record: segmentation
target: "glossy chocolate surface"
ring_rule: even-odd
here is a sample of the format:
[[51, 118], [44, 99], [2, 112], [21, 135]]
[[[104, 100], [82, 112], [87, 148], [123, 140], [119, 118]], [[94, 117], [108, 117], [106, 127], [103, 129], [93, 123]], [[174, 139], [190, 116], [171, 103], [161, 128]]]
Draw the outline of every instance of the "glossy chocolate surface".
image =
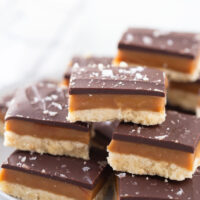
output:
[[47, 154], [41, 154], [22, 151], [15, 151], [2, 166], [2, 168], [16, 170], [35, 175], [69, 183], [89, 189], [93, 189], [98, 182], [101, 177], [105, 175], [109, 177], [111, 169], [107, 164], [106, 159], [107, 154], [103, 151], [93, 148], [92, 148], [90, 152], [90, 160], [86, 161], [82, 159], [74, 158], [66, 156], [55, 156]]
[[192, 33], [179, 32], [175, 32], [163, 31], [154, 29], [134, 28], [129, 28], [123, 35], [118, 45], [119, 50], [120, 49], [135, 50], [142, 51], [146, 51], [150, 52], [166, 54], [184, 57], [191, 59], [196, 58], [200, 53], [200, 34]]
[[80, 65], [81, 66], [85, 66], [93, 64], [100, 64], [107, 65], [111, 65], [112, 63], [113, 58], [112, 57], [108, 57], [102, 56], [104, 57], [92, 56], [74, 56], [71, 60], [71, 61], [65, 73], [64, 77], [67, 79], [69, 79], [71, 75], [72, 67], [76, 64]]
[[100, 64], [99, 65], [95, 65], [81, 66], [77, 65], [73, 67], [72, 73], [69, 86], [69, 94], [126, 94], [131, 95], [131, 94], [156, 96], [165, 97], [165, 73], [159, 70], [139, 66], [137, 67], [131, 67], [127, 68], [107, 66]]
[[71, 123], [66, 119], [68, 114], [68, 90], [64, 87], [60, 87], [54, 82], [46, 81], [42, 81], [24, 88], [17, 91], [6, 114], [5, 120], [14, 119], [18, 119], [36, 122], [43, 124], [46, 124], [54, 126], [60, 126], [64, 127], [71, 128], [83, 131], [88, 131], [89, 127], [87, 123]]
[[12, 94], [8, 94], [0, 97], [0, 112], [3, 114], [5, 114], [7, 111], [11, 101], [14, 95], [14, 93]]
[[196, 172], [193, 176], [193, 179], [188, 179], [184, 181], [173, 181], [165, 179], [160, 177], [154, 176], [155, 177], [147, 176], [137, 176], [126, 173], [116, 173], [115, 175], [117, 182], [117, 192], [119, 196], [119, 200], [170, 200], [168, 199], [175, 200], [199, 200], [200, 198], [200, 192], [199, 188], [200, 182], [200, 173]]
[[194, 153], [195, 150], [200, 140], [200, 120], [195, 116], [187, 114], [179, 113], [175, 111], [167, 111], [166, 114], [167, 114], [166, 119], [161, 125], [151, 126], [147, 127], [130, 123], [121, 123], [118, 127], [113, 134], [113, 139], [123, 141], [139, 143], [152, 145], [161, 147], [166, 148], [178, 150]]

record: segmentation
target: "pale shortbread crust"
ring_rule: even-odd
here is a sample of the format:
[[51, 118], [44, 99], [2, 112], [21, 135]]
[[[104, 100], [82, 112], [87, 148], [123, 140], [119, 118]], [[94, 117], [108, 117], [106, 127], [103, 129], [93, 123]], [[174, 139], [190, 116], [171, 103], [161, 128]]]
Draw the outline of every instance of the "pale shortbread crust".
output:
[[170, 89], [169, 87], [168, 92], [168, 101], [170, 105], [174, 106], [178, 106], [184, 109], [189, 111], [193, 111], [195, 112], [197, 105], [198, 97], [199, 96], [189, 92], [176, 89]]
[[142, 111], [136, 111], [129, 109], [125, 110], [117, 109], [99, 108], [101, 109], [91, 109], [69, 112], [68, 116], [68, 120], [71, 122], [81, 121], [88, 122], [96, 122], [107, 121], [118, 120], [122, 120], [126, 122], [131, 122], [139, 124], [148, 125], [154, 125], [163, 123], [165, 120], [165, 110], [162, 112]]
[[[159, 69], [165, 72], [167, 75], [169, 79], [170, 80], [175, 81], [179, 82], [177, 81], [184, 82], [192, 82], [196, 81], [199, 77], [200, 71], [200, 62], [199, 62], [196, 68], [193, 73], [194, 74], [190, 74], [176, 71], [171, 69], [161, 68], [150, 66], [152, 68]], [[116, 62], [114, 59], [112, 64], [115, 66], [125, 67], [132, 66], [138, 66], [138, 64], [123, 61], [119, 62]], [[146, 67], [150, 67], [145, 65], [144, 65]]]
[[22, 136], [13, 132], [7, 130], [4, 134], [4, 145], [7, 146], [11, 146], [21, 150], [25, 150], [32, 151], [40, 153], [47, 153], [55, 155], [66, 155], [74, 157], [86, 159], [88, 160], [89, 158], [89, 145], [83, 143], [72, 141], [57, 140], [47, 139], [43, 139], [30, 136], [26, 135], [27, 136]]
[[124, 154], [113, 152], [109, 152], [108, 161], [108, 162], [113, 169], [113, 170], [120, 171], [128, 172], [133, 174], [146, 175], [157, 175], [163, 177], [168, 178], [172, 180], [182, 181], [187, 178], [192, 178], [193, 173], [195, 172], [198, 166], [200, 166], [200, 159], [198, 158], [196, 159], [193, 167], [193, 171], [190, 171], [179, 166], [175, 164], [166, 162], [164, 161], [157, 161], [147, 158], [131, 154]]
[[[58, 195], [50, 192], [38, 189], [34, 189], [23, 185], [12, 183], [5, 181], [1, 181], [0, 184], [0, 190], [10, 195], [23, 200], [76, 200], [75, 198], [67, 197], [62, 195]], [[103, 200], [104, 198], [110, 183], [111, 182], [107, 182], [101, 189], [93, 199], [94, 200]], [[39, 187], [39, 182], [38, 185]]]
[[0, 135], [3, 135], [4, 131], [4, 123], [1, 119], [0, 121]]
[[196, 115], [199, 119], [200, 117], [200, 109], [199, 105], [196, 109]]

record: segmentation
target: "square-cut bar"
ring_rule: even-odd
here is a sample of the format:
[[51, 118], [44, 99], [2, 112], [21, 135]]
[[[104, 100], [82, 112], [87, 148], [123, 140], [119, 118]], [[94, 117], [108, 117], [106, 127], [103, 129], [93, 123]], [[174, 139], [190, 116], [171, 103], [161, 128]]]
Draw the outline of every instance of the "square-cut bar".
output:
[[37, 200], [35, 199], [45, 200], [103, 200], [105, 194], [109, 185], [109, 180], [111, 173], [111, 168], [107, 164], [105, 160], [105, 153], [96, 149], [91, 149], [91, 160], [87, 161], [82, 159], [63, 156], [55, 156], [47, 154], [42, 154], [19, 151], [14, 152], [2, 166], [2, 169], [0, 173], [0, 189], [4, 192], [10, 195], [23, 200]]
[[112, 63], [113, 58], [112, 57], [98, 56], [74, 56], [71, 60], [64, 75], [64, 77], [63, 84], [67, 86], [69, 85], [70, 76], [71, 76], [72, 67], [76, 64], [81, 65], [79, 66], [84, 66], [96, 64], [111, 65]]
[[199, 200], [200, 198], [200, 193], [199, 189], [200, 181], [200, 173], [196, 172], [193, 176], [193, 178], [191, 179], [179, 182], [175, 181], [171, 181], [163, 178], [158, 177], [142, 176], [136, 176], [126, 173], [116, 173], [115, 178], [115, 196], [114, 200], [170, 200], [168, 199], [175, 200]]
[[5, 115], [9, 106], [10, 103], [13, 97], [13, 94], [10, 94], [0, 97], [0, 135], [4, 133], [4, 121]]
[[106, 150], [107, 148], [107, 146], [110, 142], [112, 138], [112, 135], [114, 131], [117, 127], [119, 125], [120, 121], [116, 120], [117, 121], [113, 121], [99, 122], [93, 123], [92, 131], [94, 136], [91, 141], [91, 145], [97, 148], [98, 148]]
[[132, 68], [127, 68], [115, 67], [100, 65], [78, 66], [79, 65], [73, 67], [69, 88], [69, 110], [68, 117], [69, 121], [73, 122], [77, 121], [94, 122], [121, 120], [147, 125], [161, 124], [165, 120], [166, 84], [165, 73], [159, 70], [142, 67], [140, 66]]
[[194, 82], [170, 82], [168, 89], [168, 93], [167, 96], [169, 105], [173, 106], [177, 106], [181, 108], [186, 111], [190, 111], [194, 113], [195, 113], [198, 103], [198, 95], [200, 88], [200, 77]]
[[4, 144], [7, 146], [11, 146], [21, 150], [34, 151], [40, 153], [47, 153], [55, 155], [66, 155], [88, 159], [89, 159], [90, 130], [88, 123], [71, 123], [66, 120], [68, 109], [68, 91], [65, 87], [60, 87], [55, 83], [47, 81], [43, 81], [18, 90], [7, 112], [5, 119], [5, 137]]
[[179, 113], [175, 111], [167, 111], [167, 116], [165, 122], [161, 125], [146, 127], [128, 123], [121, 123], [113, 134], [113, 138], [108, 147], [109, 154], [108, 161], [114, 170], [119, 171], [123, 171], [135, 174], [146, 175], [156, 175], [174, 180], [182, 181], [187, 178], [192, 178], [192, 175], [200, 164], [200, 120], [196, 116]]
[[129, 65], [133, 65], [133, 64], [159, 68], [164, 70], [167, 74], [171, 80], [180, 81], [195, 81], [199, 77], [200, 67], [200, 34], [180, 32], [171, 32], [151, 29], [137, 28], [129, 28], [123, 35], [118, 45], [118, 53], [114, 61], [114, 65], [120, 65], [121, 62], [125, 62]]

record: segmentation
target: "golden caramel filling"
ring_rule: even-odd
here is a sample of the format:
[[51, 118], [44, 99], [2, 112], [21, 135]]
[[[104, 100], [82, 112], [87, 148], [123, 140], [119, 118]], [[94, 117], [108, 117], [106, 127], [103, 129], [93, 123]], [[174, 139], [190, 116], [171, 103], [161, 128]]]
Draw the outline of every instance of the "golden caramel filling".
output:
[[1, 111], [0, 114], [0, 120], [4, 122], [4, 121], [5, 113], [4, 115]]
[[80, 94], [82, 95], [69, 95], [69, 108], [70, 112], [77, 111], [75, 110], [95, 109], [102, 108], [102, 109], [106, 108], [115, 109], [125, 109], [140, 110], [144, 111], [146, 110], [150, 111], [161, 112], [164, 110], [165, 104], [165, 99], [164, 97], [136, 95], [120, 95], [122, 94], [114, 95], [110, 94], [112, 95], [107, 94], [105, 95], [101, 94], [87, 95]]
[[61, 83], [61, 85], [67, 86], [68, 88], [69, 84], [69, 79], [67, 79], [65, 78]]
[[179, 83], [181, 82], [170, 82], [170, 88], [172, 89], [176, 89], [189, 92], [197, 95], [199, 91], [200, 87], [200, 84], [198, 83], [190, 82], [192, 83], [184, 82]]
[[27, 135], [35, 137], [42, 138], [40, 139], [46, 138], [58, 140], [64, 140], [77, 141], [82, 143], [89, 144], [90, 140], [90, 132], [85, 132], [73, 129], [65, 128], [66, 127], [51, 126], [43, 124], [40, 124], [33, 122], [23, 120], [13, 119], [9, 119], [11, 120], [7, 120], [5, 124], [5, 130], [7, 131], [11, 131], [19, 135]]
[[61, 195], [77, 199], [78, 200], [92, 200], [103, 186], [104, 182], [103, 177], [98, 183], [93, 190], [90, 190], [79, 186], [64, 182], [51, 179], [39, 176], [26, 173], [14, 170], [8, 169], [2, 169], [0, 173], [0, 181], [6, 181], [10, 183], [23, 185], [24, 186], [34, 189], [38, 189], [42, 190], [59, 195]]
[[154, 160], [159, 161], [165, 161], [169, 163], [173, 163], [181, 167], [185, 168], [192, 171], [195, 158], [198, 157], [200, 158], [200, 142], [195, 152], [195, 153], [184, 152], [182, 151], [165, 148], [144, 144], [129, 142], [114, 140], [112, 140], [108, 147], [108, 151], [113, 152], [127, 154], [132, 154], [140, 156]]
[[144, 65], [161, 68], [165, 68], [185, 73], [192, 74], [196, 68], [199, 61], [199, 58], [194, 60], [194, 59], [185, 58], [177, 56], [167, 55], [159, 53], [149, 52], [145, 52], [133, 50], [118, 50], [118, 52], [117, 56], [114, 61], [115, 63], [119, 63], [123, 61], [129, 63]]

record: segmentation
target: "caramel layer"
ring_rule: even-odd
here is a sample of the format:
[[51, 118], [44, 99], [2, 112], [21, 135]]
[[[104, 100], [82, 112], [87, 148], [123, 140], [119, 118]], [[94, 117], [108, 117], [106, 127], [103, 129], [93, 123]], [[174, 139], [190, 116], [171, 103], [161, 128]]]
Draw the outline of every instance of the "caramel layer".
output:
[[128, 63], [132, 63], [137, 64], [144, 65], [161, 68], [166, 68], [177, 71], [190, 74], [193, 74], [194, 70], [196, 69], [199, 58], [195, 59], [196, 60], [192, 59], [175, 56], [162, 54], [158, 53], [150, 52], [139, 51], [131, 50], [118, 50], [118, 53], [116, 59], [115, 57], [115, 62], [117, 63], [121, 63], [119, 62], [124, 61]]
[[92, 200], [93, 198], [99, 191], [103, 185], [104, 181], [103, 179], [99, 181], [99, 182], [95, 187], [93, 190], [86, 189], [77, 185], [75, 185], [68, 183], [51, 179], [39, 176], [26, 173], [14, 170], [8, 169], [2, 169], [0, 173], [0, 181], [6, 181], [11, 183], [23, 185], [34, 189], [38, 189], [50, 192], [59, 195], [61, 195], [77, 199], [78, 200]]
[[62, 81], [61, 85], [68, 86], [69, 86], [69, 79], [66, 79], [66, 78]]
[[182, 83], [178, 82], [170, 82], [170, 88], [172, 89], [176, 89], [189, 92], [197, 95], [199, 91], [200, 87], [200, 83], [194, 83], [190, 82], [192, 83], [186, 82], [180, 82]]
[[11, 131], [17, 134], [22, 135], [29, 135], [35, 137], [42, 138], [46, 138], [58, 140], [64, 140], [77, 141], [82, 143], [89, 144], [90, 140], [90, 133], [88, 132], [78, 131], [78, 130], [61, 127], [51, 126], [43, 124], [40, 124], [33, 122], [23, 120], [13, 119], [9, 119], [11, 120], [7, 120], [5, 124], [5, 130], [7, 131]]
[[194, 161], [196, 157], [200, 157], [200, 142], [195, 152], [195, 153], [184, 152], [182, 151], [158, 147], [150, 145], [137, 143], [121, 141], [116, 140], [112, 140], [108, 147], [108, 150], [112, 152], [127, 154], [132, 154], [148, 158], [153, 160], [160, 161], [165, 161], [169, 163], [173, 163], [181, 167], [185, 168], [192, 171], [193, 167]]
[[69, 109], [72, 113], [72, 111], [90, 109], [102, 108], [121, 109], [144, 110], [143, 111], [149, 110], [148, 111], [162, 112], [164, 110], [165, 104], [165, 98], [163, 97], [150, 96], [136, 95], [108, 95], [98, 94], [90, 95], [86, 95], [80, 94], [82, 95], [69, 95]]

